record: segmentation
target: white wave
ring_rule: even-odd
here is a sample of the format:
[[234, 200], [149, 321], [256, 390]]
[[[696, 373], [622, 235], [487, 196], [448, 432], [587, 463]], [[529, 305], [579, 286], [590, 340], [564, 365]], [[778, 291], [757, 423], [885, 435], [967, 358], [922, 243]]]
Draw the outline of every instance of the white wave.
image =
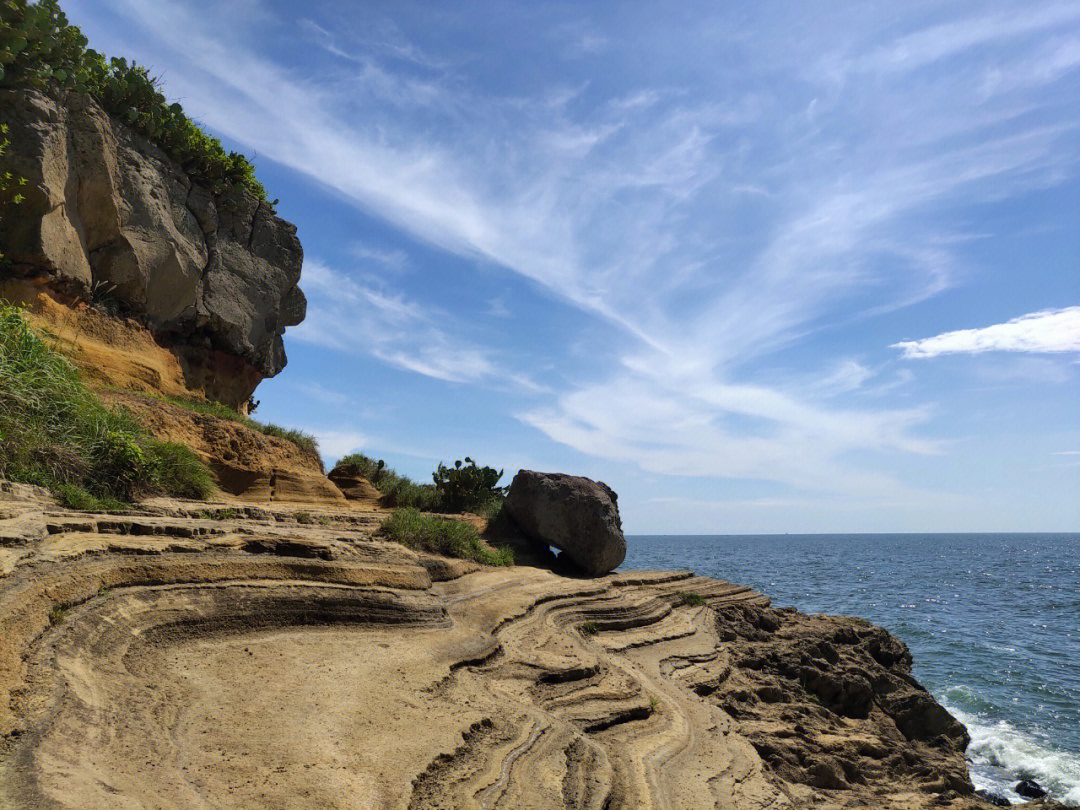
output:
[[1020, 798], [1011, 789], [1022, 778], [1032, 778], [1051, 794], [1056, 800], [1068, 806], [1080, 806], [1080, 755], [1053, 749], [1004, 720], [992, 721], [978, 715], [965, 712], [943, 702], [947, 710], [967, 727], [972, 740], [966, 752], [972, 763], [972, 778], [978, 788], [985, 788], [1002, 794], [1014, 801]]

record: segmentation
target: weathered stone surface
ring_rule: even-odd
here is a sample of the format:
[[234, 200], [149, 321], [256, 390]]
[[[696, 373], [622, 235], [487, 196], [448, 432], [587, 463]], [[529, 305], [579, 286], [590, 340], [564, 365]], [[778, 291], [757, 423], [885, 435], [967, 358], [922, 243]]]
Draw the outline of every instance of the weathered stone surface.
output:
[[321, 459], [316, 451], [301, 447], [286, 439], [263, 434], [237, 422], [194, 411], [131, 392], [105, 391], [100, 395], [107, 404], [127, 410], [158, 438], [186, 445], [206, 463], [219, 487], [225, 492], [247, 501], [345, 504], [345, 497], [323, 472]]
[[0, 117], [10, 126], [8, 163], [13, 172], [28, 179], [24, 202], [5, 225], [0, 246], [18, 275], [49, 277], [61, 290], [85, 298], [106, 297], [159, 333], [169, 335], [188, 362], [215, 350], [240, 358], [256, 372], [240, 375], [252, 389], [259, 379], [278, 373], [286, 363], [281, 336], [286, 327], [300, 323], [307, 305], [298, 285], [303, 255], [294, 226], [276, 217], [271, 208], [240, 187], [219, 198], [197, 184], [158, 148], [108, 116], [91, 98], [70, 92], [56, 98], [26, 89], [0, 92]]
[[367, 479], [362, 476], [354, 466], [338, 464], [328, 475], [329, 480], [339, 489], [346, 499], [375, 507], [381, 503], [382, 495]]
[[[966, 730], [911, 675], [912, 659], [906, 645], [883, 629], [852, 618], [801, 614], [796, 611], [742, 603], [716, 613], [716, 631], [730, 657], [730, 675], [716, 686], [704, 684], [756, 749], [771, 771], [788, 783], [851, 793], [895, 780], [929, 792], [972, 796], [973, 790], [962, 754], [970, 741]], [[851, 806], [861, 806], [853, 797]], [[844, 728], [843, 738], [835, 729]]]
[[606, 485], [583, 477], [521, 470], [515, 477], [509, 489], [505, 504], [506, 511], [523, 533], [532, 539], [560, 549], [583, 571], [592, 575], [601, 575], [609, 572], [622, 563], [626, 553], [626, 544], [617, 507], [617, 495]]
[[[770, 609], [768, 597], [749, 588], [683, 571], [632, 571], [586, 581], [528, 565], [492, 568], [416, 552], [380, 537], [381, 512], [358, 511], [353, 502], [249, 505], [156, 499], [123, 514], [91, 514], [64, 509], [38, 491], [0, 483], [0, 511], [33, 515], [48, 528], [0, 549], [0, 805], [5, 808], [190, 807], [350, 807], [373, 795], [375, 807], [414, 808], [815, 808], [819, 810], [990, 810], [995, 804], [973, 793], [963, 752], [967, 737], [956, 721], [904, 731], [891, 706], [938, 706], [910, 675], [911, 657], [902, 642], [861, 620]], [[1058, 810], [1045, 798], [1027, 806]]]

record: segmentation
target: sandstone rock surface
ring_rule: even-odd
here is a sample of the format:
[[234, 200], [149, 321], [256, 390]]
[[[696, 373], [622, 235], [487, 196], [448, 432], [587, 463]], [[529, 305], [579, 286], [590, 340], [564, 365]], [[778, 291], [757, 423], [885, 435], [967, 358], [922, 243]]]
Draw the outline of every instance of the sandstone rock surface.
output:
[[[378, 538], [379, 515], [340, 506], [237, 505], [152, 501], [136, 512], [100, 515], [61, 510], [37, 489], [0, 486], [0, 505], [27, 529], [22, 541], [0, 547], [0, 804], [6, 808], [159, 807], [394, 808], [595, 808], [853, 808], [986, 810], [967, 780], [962, 731], [911, 678], [907, 650], [886, 632], [856, 620], [772, 610], [766, 597], [747, 588], [685, 572], [627, 572], [584, 581], [536, 568], [488, 569], [416, 553]], [[932, 721], [910, 723], [907, 708]]]
[[626, 545], [617, 506], [617, 496], [607, 485], [582, 477], [522, 470], [515, 475], [507, 494], [504, 508], [518, 528], [530, 539], [560, 549], [584, 572], [591, 575], [603, 575], [615, 569], [625, 559]]
[[[244, 401], [261, 378], [277, 374], [286, 363], [281, 336], [286, 327], [302, 322], [307, 304], [298, 286], [303, 254], [294, 226], [276, 217], [271, 208], [240, 187], [225, 197], [214, 197], [151, 143], [108, 116], [89, 96], [66, 92], [55, 98], [28, 89], [0, 91], [0, 119], [10, 127], [7, 162], [16, 175], [28, 178], [24, 200], [0, 237], [0, 249], [12, 263], [12, 273], [49, 279], [60, 290], [79, 297], [109, 302], [169, 338], [194, 382], [217, 399]], [[207, 367], [214, 351], [231, 355], [240, 366], [229, 375], [249, 390], [212, 391], [215, 377], [221, 375], [220, 363]]]
[[351, 465], [344, 465], [339, 463], [328, 475], [329, 480], [340, 490], [346, 499], [355, 503], [367, 505], [373, 508], [379, 506], [382, 500], [382, 493], [369, 481], [361, 475], [356, 467]]
[[100, 392], [102, 399], [111, 406], [131, 412], [141, 424], [159, 439], [182, 444], [192, 449], [208, 467], [220, 489], [247, 502], [302, 502], [342, 504], [345, 499], [341, 492], [324, 474], [321, 460], [317, 452], [300, 447], [287, 439], [263, 434], [240, 423], [208, 414], [195, 412], [171, 403], [133, 393], [113, 390]]

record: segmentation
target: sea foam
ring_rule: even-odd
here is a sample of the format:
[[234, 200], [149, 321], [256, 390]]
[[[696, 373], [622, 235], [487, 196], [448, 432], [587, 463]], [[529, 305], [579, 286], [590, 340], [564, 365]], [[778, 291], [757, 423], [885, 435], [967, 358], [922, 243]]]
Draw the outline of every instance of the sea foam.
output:
[[985, 789], [1001, 794], [1015, 802], [1024, 801], [1012, 789], [1019, 780], [1026, 778], [1034, 779], [1058, 801], [1069, 806], [1080, 806], [1080, 756], [1055, 750], [1004, 720], [993, 721], [979, 715], [956, 708], [945, 699], [941, 703], [967, 728], [972, 740], [966, 753], [971, 761], [972, 779], [977, 789]]

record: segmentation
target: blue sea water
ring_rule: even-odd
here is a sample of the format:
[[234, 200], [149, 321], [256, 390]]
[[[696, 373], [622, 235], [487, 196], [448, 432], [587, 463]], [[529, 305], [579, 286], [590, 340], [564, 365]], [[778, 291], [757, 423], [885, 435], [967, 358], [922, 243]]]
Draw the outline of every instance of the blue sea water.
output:
[[914, 674], [968, 729], [972, 739], [968, 751], [975, 787], [989, 789], [1020, 802], [1012, 788], [1020, 778], [1033, 778], [1064, 804], [1080, 806], [1080, 534], [988, 534], [700, 536], [630, 536], [624, 569], [693, 569], [698, 573], [749, 585], [771, 596], [775, 606], [794, 606], [802, 611], [858, 615], [886, 628], [907, 643], [914, 657]]

